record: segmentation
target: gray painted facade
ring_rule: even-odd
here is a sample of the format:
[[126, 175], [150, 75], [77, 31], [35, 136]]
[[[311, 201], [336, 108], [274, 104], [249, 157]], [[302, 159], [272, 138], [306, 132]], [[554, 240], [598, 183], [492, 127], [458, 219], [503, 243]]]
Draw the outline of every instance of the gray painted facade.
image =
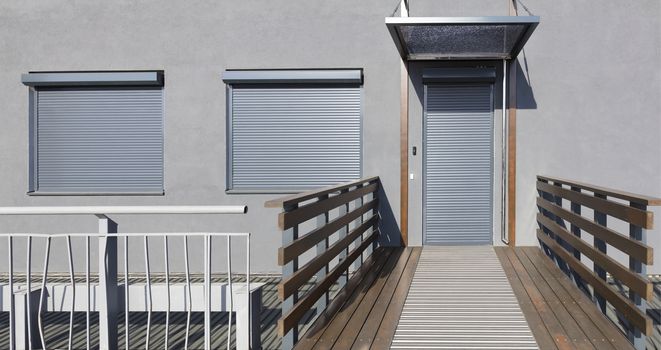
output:
[[[226, 87], [220, 76], [227, 69], [363, 68], [363, 175], [380, 175], [383, 186], [384, 244], [398, 244], [400, 203], [399, 178], [400, 59], [383, 19], [392, 14], [399, 1], [199, 1], [195, 2], [129, 1], [46, 2], [5, 0], [0, 6], [0, 206], [95, 205], [249, 205], [249, 214], [242, 216], [183, 216], [117, 217], [122, 232], [195, 231], [250, 231], [253, 235], [254, 272], [279, 272], [275, 257], [282, 238], [276, 227], [277, 210], [264, 208], [263, 204], [277, 194], [226, 194]], [[535, 245], [535, 174], [563, 177], [661, 197], [661, 48], [661, 3], [654, 0], [627, 2], [526, 0], [518, 6], [519, 14], [541, 16], [541, 23], [518, 58], [516, 228], [518, 245]], [[21, 74], [33, 71], [103, 71], [160, 70], [164, 72], [164, 180], [165, 194], [161, 196], [28, 196], [28, 88], [21, 83]], [[410, 0], [410, 16], [465, 16], [508, 15], [509, 1], [500, 0]], [[1, 232], [95, 232], [95, 217], [72, 217], [50, 218], [4, 217], [0, 219]], [[661, 237], [656, 229], [648, 234], [661, 262]], [[416, 214], [419, 198], [411, 198], [411, 218]], [[421, 233], [410, 230], [411, 243], [415, 243]], [[411, 94], [411, 110], [420, 102]], [[494, 232], [494, 245], [499, 243], [500, 232]], [[421, 178], [416, 176], [411, 185], [413, 190]], [[410, 115], [413, 127], [420, 116]], [[496, 105], [495, 120], [500, 115]]]

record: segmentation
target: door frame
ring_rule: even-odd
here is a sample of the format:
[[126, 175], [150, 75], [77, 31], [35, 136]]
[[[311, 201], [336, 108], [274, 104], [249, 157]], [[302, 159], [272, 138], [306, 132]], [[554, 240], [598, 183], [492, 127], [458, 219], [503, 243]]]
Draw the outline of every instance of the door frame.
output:
[[[494, 91], [494, 129], [493, 185], [493, 218], [492, 245], [504, 245], [500, 238], [501, 227], [504, 219], [511, 217], [511, 213], [501, 214], [514, 210], [510, 203], [503, 203], [502, 196], [513, 195], [514, 183], [508, 182], [506, 190], [500, 185], [505, 178], [510, 178], [509, 172], [515, 171], [509, 161], [502, 170], [503, 159], [502, 148], [503, 142], [510, 143], [512, 128], [510, 124], [508, 132], [503, 138], [501, 131], [505, 126], [503, 112], [503, 61], [495, 60], [482, 61], [474, 60], [467, 61], [407, 61], [402, 65], [401, 128], [401, 167], [400, 171], [401, 179], [401, 191], [402, 203], [401, 208], [402, 240], [403, 245], [422, 246], [424, 241], [422, 225], [423, 221], [422, 166], [422, 153], [418, 152], [418, 156], [413, 156], [411, 151], [414, 146], [421, 150], [423, 131], [422, 127], [424, 95], [420, 93], [423, 87], [422, 78], [422, 69], [427, 68], [461, 68], [490, 67], [496, 70], [496, 80], [493, 85]], [[511, 159], [509, 151], [505, 159]]]

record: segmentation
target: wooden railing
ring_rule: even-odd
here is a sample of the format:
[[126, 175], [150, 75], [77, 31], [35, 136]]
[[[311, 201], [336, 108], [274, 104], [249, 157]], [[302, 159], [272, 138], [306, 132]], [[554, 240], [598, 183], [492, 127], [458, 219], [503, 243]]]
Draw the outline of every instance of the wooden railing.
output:
[[[336, 284], [341, 288], [346, 285], [349, 276], [348, 272], [352, 262], [357, 269], [365, 257], [373, 251], [378, 236], [379, 216], [378, 209], [379, 205], [377, 193], [380, 184], [378, 176], [360, 180], [269, 201], [264, 206], [283, 210], [278, 217], [278, 228], [283, 231], [283, 243], [278, 252], [278, 263], [282, 268], [282, 280], [278, 287], [278, 294], [282, 303], [282, 315], [278, 322], [278, 334], [283, 338], [282, 349], [290, 349], [297, 343], [301, 319], [314, 307], [318, 316], [329, 304], [329, 289]], [[301, 256], [316, 247], [316, 254], [303, 265], [299, 266]], [[305, 233], [299, 231], [305, 227], [312, 227]], [[304, 287], [308, 290], [304, 295], [301, 291]], [[329, 246], [331, 237], [334, 243]], [[314, 285], [309, 288], [311, 281]]]
[[[580, 287], [589, 292], [586, 284], [592, 287], [594, 298], [602, 312], [606, 312], [606, 303], [610, 303], [628, 323], [624, 327], [630, 340], [637, 349], [645, 349], [645, 335], [650, 335], [652, 331], [652, 320], [646, 313], [646, 301], [653, 299], [653, 286], [646, 276], [646, 266], [653, 264], [653, 249], [646, 244], [646, 230], [653, 228], [653, 213], [647, 210], [648, 206], [661, 206], [661, 199], [615, 190], [564, 179], [537, 176], [537, 188], [539, 195], [537, 202], [538, 209], [537, 220], [539, 227], [537, 235], [543, 248], [550, 257], [555, 259], [561, 269], [568, 273]], [[629, 267], [617, 261], [607, 250], [608, 245], [628, 255]], [[609, 284], [608, 275], [626, 287], [628, 291], [628, 298]], [[580, 214], [583, 207], [590, 209], [593, 214], [592, 219]], [[593, 271], [581, 261], [582, 255], [593, 262]], [[616, 228], [628, 224], [628, 234], [617, 233]], [[592, 235], [593, 245], [581, 238], [582, 233]], [[618, 219], [609, 227], [607, 217]], [[563, 203], [569, 203], [569, 209], [563, 207]]]

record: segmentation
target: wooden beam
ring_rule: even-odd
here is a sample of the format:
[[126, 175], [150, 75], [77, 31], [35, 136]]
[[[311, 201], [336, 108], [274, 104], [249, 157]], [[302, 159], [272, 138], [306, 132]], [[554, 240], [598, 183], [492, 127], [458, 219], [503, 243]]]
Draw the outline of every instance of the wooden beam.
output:
[[648, 316], [629, 300], [610, 286], [603, 280], [583, 264], [577, 260], [554, 240], [539, 229], [537, 231], [537, 237], [543, 242], [557, 255], [569, 265], [582, 279], [593, 287], [593, 289], [601, 295], [612, 304], [614, 308], [618, 311], [643, 333], [647, 335], [651, 335], [653, 330], [653, 322]]
[[585, 241], [575, 236], [560, 225], [538, 212], [537, 217], [537, 221], [544, 227], [576, 249], [577, 249], [584, 255], [611, 274], [615, 278], [620, 281], [646, 300], [651, 301], [653, 296], [653, 285], [647, 278], [632, 271], [609, 256], [596, 249]]
[[378, 208], [378, 198], [373, 200], [355, 209], [349, 213], [336, 219], [321, 227], [317, 228], [294, 241], [289, 244], [278, 249], [278, 263], [281, 267], [293, 260], [313, 247], [320, 242], [350, 223], [359, 218], [364, 214], [370, 211]]
[[509, 90], [508, 113], [507, 138], [507, 216], [508, 240], [510, 246], [516, 246], [516, 139], [517, 89], [516, 85], [517, 73], [517, 69], [516, 60], [511, 60], [509, 66]]
[[364, 250], [371, 245], [378, 235], [378, 232], [374, 232], [364, 240], [360, 246], [353, 250], [345, 260], [341, 262], [322, 280], [315, 286], [301, 299], [295, 304], [293, 308], [279, 319], [277, 323], [278, 333], [280, 337], [284, 336], [288, 331], [297, 325], [299, 321], [321, 296], [328, 291], [332, 284], [338, 279], [341, 274], [345, 272], [354, 260], [359, 257]]
[[537, 190], [561, 197], [575, 203], [591, 208], [596, 211], [644, 228], [649, 229], [653, 229], [653, 214], [652, 212], [639, 209], [620, 203], [574, 191], [557, 186], [551, 185], [545, 182], [537, 181]]
[[302, 286], [309, 281], [311, 277], [315, 275], [320, 270], [326, 266], [355, 240], [370, 228], [378, 223], [378, 216], [376, 215], [364, 222], [347, 235], [336, 242], [323, 253], [314, 258], [304, 266], [282, 281], [278, 286], [278, 295], [282, 301], [296, 292]]
[[345, 204], [358, 198], [377, 191], [378, 187], [378, 183], [373, 183], [367, 186], [358, 188], [324, 200], [305, 205], [291, 211], [280, 213], [278, 217], [278, 225], [280, 230], [284, 230], [288, 229], [315, 217]]
[[538, 180], [542, 180], [559, 184], [575, 187], [595, 193], [628, 201], [648, 206], [657, 206], [661, 205], [661, 198], [652, 197], [644, 195], [632, 193], [585, 183], [566, 179], [538, 175]]
[[571, 212], [547, 200], [537, 197], [537, 205], [541, 208], [564, 220], [568, 221], [585, 232], [593, 236], [606, 242], [612, 246], [632, 257], [648, 265], [653, 264], [653, 248], [645, 244], [613, 230], [598, 224], [595, 222], [580, 215]]
[[408, 154], [409, 150], [408, 129], [409, 125], [408, 114], [408, 63], [405, 59], [401, 59], [400, 82], [400, 172], [400, 225], [401, 239], [400, 243], [403, 247], [408, 245], [408, 227], [409, 181], [408, 177], [409, 167]]
[[360, 184], [379, 182], [379, 176], [374, 176], [344, 183], [330, 186], [301, 193], [291, 195], [267, 201], [264, 206], [267, 208], [280, 208], [300, 203], [312, 199], [324, 196], [324, 195], [334, 193], [352, 187], [354, 187]]

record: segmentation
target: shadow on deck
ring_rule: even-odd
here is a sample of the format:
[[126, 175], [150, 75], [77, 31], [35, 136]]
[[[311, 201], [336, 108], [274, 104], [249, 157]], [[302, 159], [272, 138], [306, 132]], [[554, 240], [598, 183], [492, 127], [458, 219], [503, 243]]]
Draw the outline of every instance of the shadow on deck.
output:
[[331, 304], [303, 336], [294, 349], [385, 349], [389, 347], [395, 332], [421, 252], [421, 248], [379, 248], [362, 267], [364, 274], [361, 278], [352, 278], [347, 287], [343, 298], [337, 298], [338, 302]]
[[[614, 323], [601, 313], [590, 298], [577, 288], [571, 280], [537, 247], [519, 247], [515, 248], [497, 247], [495, 249], [526, 318], [540, 348], [541, 349], [633, 349], [632, 345]], [[654, 348], [654, 340], [648, 339], [648, 348]]]
[[[575, 286], [571, 280], [537, 247], [494, 247], [495, 251], [540, 349], [632, 349], [631, 345], [616, 324], [610, 321], [620, 322], [613, 311], [609, 313], [610, 320], [598, 310], [593, 301]], [[391, 344], [423, 248], [380, 248], [364, 265], [365, 274], [359, 279], [352, 279], [341, 303], [334, 304], [312, 324], [312, 314], [306, 316], [301, 329], [303, 335], [295, 349], [344, 349], [355, 348], [387, 349]], [[277, 336], [276, 323], [282, 312], [276, 286], [281, 278], [274, 276], [256, 276], [252, 281], [264, 283], [261, 322], [263, 349], [281, 349], [281, 338]], [[63, 312], [50, 312], [46, 315], [46, 339], [56, 348], [67, 348], [68, 314]], [[661, 279], [652, 279], [655, 285], [655, 298], [647, 312], [655, 321], [654, 334], [647, 339], [647, 349], [661, 349], [661, 312]], [[146, 331], [146, 313], [131, 313], [131, 347], [144, 348], [144, 335]], [[172, 313], [170, 317], [170, 348], [182, 348], [186, 313]], [[224, 347], [227, 337], [227, 313], [213, 313], [213, 340], [214, 346]], [[193, 313], [189, 340], [191, 349], [203, 348], [203, 314]], [[154, 313], [151, 327], [153, 348], [163, 348], [164, 313]], [[85, 314], [80, 312], [74, 320], [74, 348], [85, 348]], [[8, 348], [8, 313], [0, 313], [0, 349]], [[98, 344], [98, 322], [96, 313], [92, 313], [92, 344]], [[123, 338], [119, 348], [123, 348]]]

